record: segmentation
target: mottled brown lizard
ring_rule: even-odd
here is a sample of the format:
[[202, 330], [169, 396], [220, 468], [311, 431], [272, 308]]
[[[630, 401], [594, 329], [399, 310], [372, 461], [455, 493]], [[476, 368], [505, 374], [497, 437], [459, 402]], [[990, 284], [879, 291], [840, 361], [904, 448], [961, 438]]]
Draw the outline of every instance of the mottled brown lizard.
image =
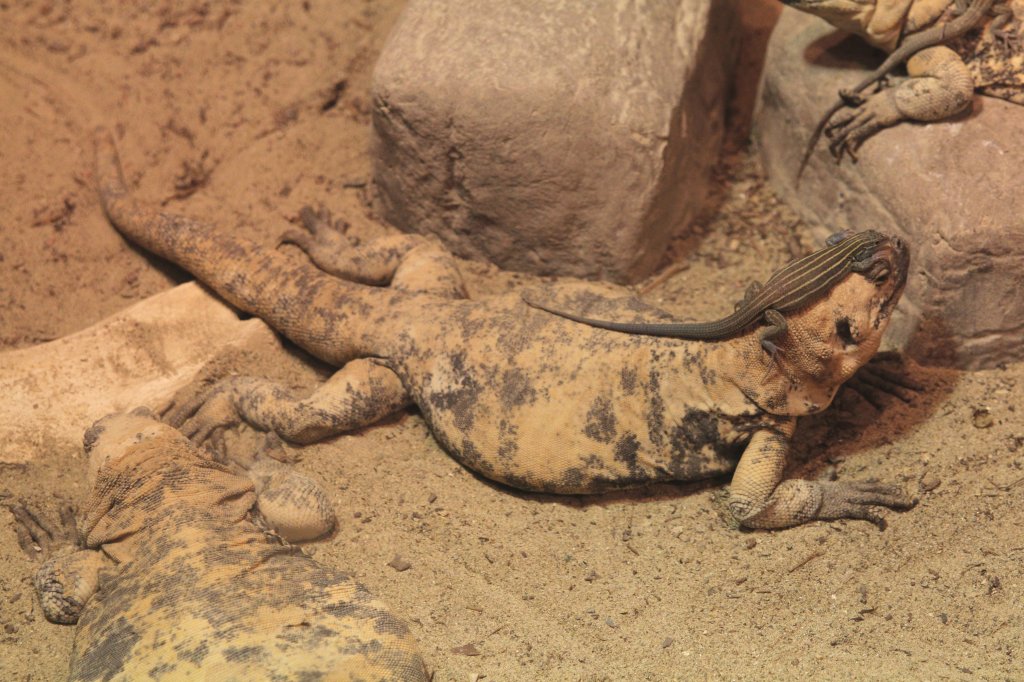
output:
[[[740, 525], [775, 529], [816, 519], [859, 518], [880, 521], [874, 506], [907, 507], [913, 502], [898, 488], [873, 482], [782, 480], [796, 417], [825, 409], [840, 386], [874, 355], [906, 280], [909, 255], [905, 243], [886, 236], [871, 248], [870, 267], [847, 275], [807, 306], [789, 313], [774, 357], [762, 348], [758, 323], [727, 339], [709, 342], [630, 335], [579, 324], [527, 305], [519, 292], [467, 301], [455, 263], [436, 241], [404, 234], [354, 247], [322, 225], [309, 221], [313, 234], [291, 233], [284, 239], [301, 245], [320, 268], [185, 217], [161, 213], [133, 200], [122, 176], [111, 134], [97, 132], [97, 178], [102, 204], [115, 226], [136, 244], [185, 268], [235, 306], [259, 317], [316, 357], [341, 369], [305, 399], [258, 377], [232, 377], [175, 404], [166, 416], [199, 442], [223, 426], [244, 422], [303, 444], [369, 424], [411, 403], [418, 406], [437, 441], [459, 462], [485, 476], [521, 489], [559, 493], [592, 493], [653, 482], [695, 480], [734, 471], [728, 505]], [[526, 294], [589, 317], [647, 322], [669, 321], [666, 314], [615, 287], [563, 280]]]
[[[948, 118], [968, 107], [975, 91], [1024, 105], [1024, 2], [1017, 0], [907, 0], [781, 0], [786, 4], [805, 12], [818, 15], [839, 28], [857, 34], [872, 45], [891, 53], [882, 65], [854, 87], [840, 92], [840, 101], [827, 112], [815, 130], [799, 169], [801, 173], [822, 131], [830, 139], [829, 150], [838, 161], [846, 152], [852, 156], [863, 141], [880, 130], [905, 120], [936, 121]], [[861, 92], [905, 61], [908, 78], [864, 96]]]
[[427, 680], [423, 662], [407, 626], [349, 576], [327, 567], [260, 530], [248, 517], [256, 499], [252, 482], [217, 463], [177, 431], [141, 410], [109, 416], [96, 423], [84, 436], [93, 489], [77, 524], [83, 549], [50, 559], [38, 570], [35, 581], [45, 617], [56, 623], [77, 623], [68, 679], [83, 682], [97, 680]]

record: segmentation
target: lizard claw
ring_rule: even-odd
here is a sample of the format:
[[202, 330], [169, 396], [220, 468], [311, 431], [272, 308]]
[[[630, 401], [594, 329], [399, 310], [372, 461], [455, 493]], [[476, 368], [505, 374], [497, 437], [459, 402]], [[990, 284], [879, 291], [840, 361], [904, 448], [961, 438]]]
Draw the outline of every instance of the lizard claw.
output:
[[899, 487], [871, 481], [862, 482], [818, 482], [822, 495], [822, 501], [816, 516], [820, 519], [835, 519], [846, 518], [866, 520], [884, 530], [887, 522], [872, 508], [879, 506], [902, 510], [909, 509], [916, 505], [917, 500], [909, 496]]
[[216, 452], [223, 447], [223, 430], [242, 422], [234, 403], [235, 377], [228, 377], [218, 382], [212, 383], [200, 382], [184, 389], [174, 396], [170, 402], [161, 408], [160, 414], [163, 421], [180, 430], [185, 436], [198, 445], [204, 444], [209, 439]]
[[68, 503], [63, 503], [58, 510], [59, 521], [56, 525], [51, 523], [42, 515], [35, 513], [23, 500], [18, 503], [5, 505], [15, 520], [14, 528], [20, 548], [30, 557], [39, 556], [40, 553], [49, 553], [63, 544], [73, 544], [76, 535], [75, 524], [75, 508]]
[[[901, 356], [895, 352], [877, 353], [869, 363], [865, 365], [846, 383], [847, 387], [870, 404], [877, 410], [881, 411], [884, 407], [885, 396], [893, 396], [905, 403], [911, 403], [916, 394], [926, 390], [924, 386], [912, 379], [903, 372]], [[886, 367], [886, 365], [898, 365], [893, 369]]]
[[290, 244], [297, 246], [311, 257], [314, 262], [327, 261], [349, 251], [353, 246], [357, 245], [355, 240], [347, 236], [348, 223], [341, 221], [332, 221], [330, 214], [325, 208], [315, 212], [310, 206], [304, 206], [299, 213], [299, 221], [306, 232], [295, 230], [288, 230], [279, 237], [277, 245]]
[[197, 444], [201, 444], [207, 441], [215, 433], [223, 429], [239, 424], [241, 420], [234, 406], [230, 392], [226, 387], [218, 386], [209, 392], [199, 408], [181, 423], [180, 429], [184, 435]]
[[900, 121], [903, 117], [898, 110], [892, 96], [892, 90], [886, 90], [864, 97], [860, 97], [860, 103], [850, 104], [851, 108], [837, 112], [825, 127], [824, 134], [830, 141], [829, 148], [834, 158], [839, 162], [846, 153], [856, 162], [855, 152], [866, 139], [879, 131]]
[[314, 210], [311, 206], [307, 205], [301, 208], [299, 212], [299, 218], [304, 228], [314, 235], [318, 235], [325, 232], [335, 231], [340, 232], [346, 232], [349, 226], [346, 222], [341, 222], [336, 226], [332, 221], [331, 211], [321, 206], [318, 210]]
[[858, 107], [863, 105], [866, 99], [864, 95], [854, 91], [845, 89], [841, 89], [838, 93], [840, 98], [846, 106], [853, 107]]

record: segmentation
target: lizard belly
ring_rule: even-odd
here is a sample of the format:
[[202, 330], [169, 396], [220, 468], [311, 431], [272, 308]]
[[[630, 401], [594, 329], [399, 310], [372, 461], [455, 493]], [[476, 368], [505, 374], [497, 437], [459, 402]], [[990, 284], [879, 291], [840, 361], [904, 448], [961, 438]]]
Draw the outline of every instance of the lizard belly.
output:
[[[443, 447], [464, 465], [488, 478], [525, 490], [559, 493], [593, 493], [659, 481], [701, 479], [732, 471], [749, 436], [742, 426], [750, 417], [725, 415], [715, 408], [700, 371], [701, 363], [667, 352], [657, 372], [644, 362], [633, 362], [632, 354], [611, 352], [562, 358], [554, 347], [547, 358], [519, 366], [505, 357], [491, 364], [475, 361], [462, 350], [435, 355], [429, 369], [410, 373], [422, 378], [411, 390], [433, 432]], [[635, 337], [623, 337], [625, 343], [635, 343]]]

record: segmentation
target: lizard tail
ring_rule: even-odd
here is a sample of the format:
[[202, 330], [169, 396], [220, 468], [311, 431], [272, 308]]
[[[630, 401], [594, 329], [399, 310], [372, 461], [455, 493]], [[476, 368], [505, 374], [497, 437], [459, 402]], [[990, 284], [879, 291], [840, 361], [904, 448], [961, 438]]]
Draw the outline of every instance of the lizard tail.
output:
[[[297, 262], [283, 253], [238, 236], [226, 234], [207, 224], [187, 217], [160, 212], [133, 199], [124, 179], [113, 137], [107, 129], [100, 127], [95, 132], [95, 170], [98, 193], [105, 213], [117, 229], [132, 242], [152, 253], [181, 266], [238, 309], [259, 317], [297, 344], [324, 361], [339, 366], [350, 359], [364, 355], [374, 343], [361, 332], [359, 320], [368, 318], [367, 311], [382, 304], [381, 297], [395, 296], [396, 292], [357, 284], [329, 276], [309, 263]], [[339, 330], [345, 330], [344, 338], [339, 338]]]

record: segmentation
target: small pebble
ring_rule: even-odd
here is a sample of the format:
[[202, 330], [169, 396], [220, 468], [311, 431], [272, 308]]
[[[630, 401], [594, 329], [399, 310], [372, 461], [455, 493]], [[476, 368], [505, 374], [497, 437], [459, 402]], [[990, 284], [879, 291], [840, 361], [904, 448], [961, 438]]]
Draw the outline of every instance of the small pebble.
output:
[[399, 572], [405, 571], [411, 568], [412, 564], [408, 561], [402, 558], [398, 555], [395, 556], [388, 564], [390, 567]]
[[451, 649], [452, 654], [468, 656], [478, 656], [482, 654], [477, 648], [473, 642]]
[[674, 642], [674, 638], [668, 637], [663, 640], [661, 644], [661, 648], [666, 649], [670, 647], [671, 647]]
[[985, 406], [975, 407], [973, 411], [972, 422], [975, 427], [981, 429], [989, 428], [993, 425], [994, 419], [989, 408]]
[[941, 483], [941, 479], [934, 474], [928, 473], [921, 478], [919, 485], [921, 491], [925, 492], [929, 492], [937, 488]]

